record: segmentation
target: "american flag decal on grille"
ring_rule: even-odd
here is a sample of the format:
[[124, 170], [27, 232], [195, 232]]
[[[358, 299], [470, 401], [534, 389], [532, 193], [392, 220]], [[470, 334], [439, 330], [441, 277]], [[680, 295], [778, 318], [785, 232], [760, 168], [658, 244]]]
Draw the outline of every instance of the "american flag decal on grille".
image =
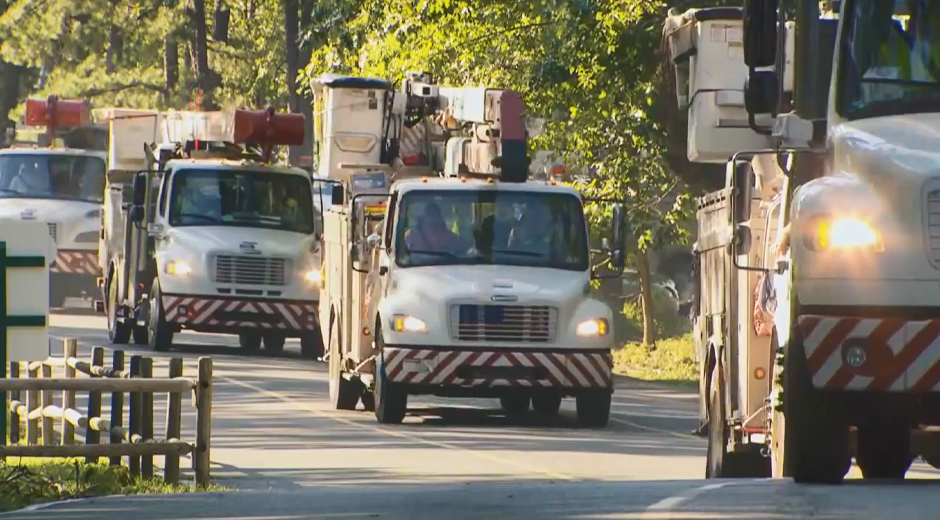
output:
[[[512, 351], [493, 351], [479, 350], [451, 351], [432, 349], [385, 347], [383, 353], [386, 375], [390, 381], [403, 383], [454, 386], [483, 386], [554, 387], [577, 388], [594, 387], [609, 388], [613, 386], [611, 353], [607, 350], [570, 352]], [[487, 369], [511, 369], [501, 374], [494, 370], [488, 374]]]
[[[839, 317], [807, 315], [799, 317], [799, 326], [809, 369], [814, 387], [836, 390], [903, 392], [923, 393], [940, 391], [940, 319], [928, 320], [907, 320], [900, 318], [879, 318]], [[864, 363], [858, 354], [858, 350], [864, 350]]]
[[54, 273], [72, 273], [94, 275], [96, 276], [100, 274], [100, 269], [97, 264], [98, 256], [96, 252], [83, 251], [77, 250], [58, 250], [56, 259], [50, 269]]
[[254, 327], [268, 329], [304, 331], [317, 330], [317, 303], [276, 300], [240, 300], [174, 295], [163, 295], [162, 300], [165, 318], [168, 322], [192, 326], [199, 325], [217, 327]]

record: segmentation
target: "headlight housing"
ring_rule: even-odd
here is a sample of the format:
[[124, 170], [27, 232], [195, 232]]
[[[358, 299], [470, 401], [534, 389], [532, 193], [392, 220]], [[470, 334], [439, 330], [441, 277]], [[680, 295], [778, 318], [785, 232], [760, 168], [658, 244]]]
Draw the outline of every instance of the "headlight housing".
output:
[[607, 320], [602, 318], [595, 318], [580, 322], [576, 329], [576, 335], [580, 337], [605, 337], [609, 332], [609, 324]]
[[193, 270], [190, 265], [185, 262], [173, 260], [166, 263], [164, 269], [167, 274], [174, 275], [187, 276], [191, 274]]
[[98, 243], [100, 236], [100, 232], [96, 231], [88, 231], [80, 233], [76, 236], [74, 242], [77, 243]]
[[428, 329], [427, 325], [424, 321], [409, 315], [397, 314], [392, 317], [392, 328], [397, 332], [426, 333]]
[[863, 219], [852, 216], [844, 216], [842, 217], [828, 217], [813, 219], [809, 224], [804, 235], [804, 242], [809, 249], [815, 251], [858, 251], [881, 252], [885, 250], [881, 235], [875, 227]]

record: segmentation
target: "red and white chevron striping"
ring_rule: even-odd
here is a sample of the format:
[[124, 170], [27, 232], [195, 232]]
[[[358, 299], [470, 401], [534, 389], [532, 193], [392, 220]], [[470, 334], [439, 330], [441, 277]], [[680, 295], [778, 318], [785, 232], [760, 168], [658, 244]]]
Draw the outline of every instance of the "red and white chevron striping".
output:
[[69, 273], [97, 275], [101, 272], [97, 264], [98, 256], [96, 252], [83, 251], [77, 250], [58, 250], [55, 262], [54, 262], [49, 271], [56, 273]]
[[[164, 295], [162, 299], [167, 322], [189, 325], [198, 325], [218, 327], [254, 327], [284, 330], [317, 330], [317, 306], [316, 302], [304, 303], [278, 301], [238, 300], [169, 295]], [[246, 319], [243, 313], [259, 314], [259, 320]], [[243, 315], [238, 319], [233, 319], [225, 313], [238, 313]], [[271, 316], [279, 318], [272, 323]]]
[[[560, 387], [577, 388], [592, 387], [611, 388], [613, 383], [612, 372], [612, 358], [609, 350], [596, 353], [570, 353], [527, 351], [451, 351], [431, 349], [387, 347], [383, 349], [386, 374], [390, 381], [403, 383], [454, 386], [484, 386]], [[494, 378], [469, 380], [456, 377], [461, 366], [488, 367], [526, 367], [543, 369], [545, 378], [539, 380]]]
[[[838, 390], [926, 393], [940, 391], [940, 320], [908, 320], [900, 318], [868, 318], [820, 316], [809, 315], [798, 318], [809, 370], [814, 387]], [[854, 368], [844, 361], [844, 352], [853, 345], [865, 346], [868, 360], [860, 367]]]

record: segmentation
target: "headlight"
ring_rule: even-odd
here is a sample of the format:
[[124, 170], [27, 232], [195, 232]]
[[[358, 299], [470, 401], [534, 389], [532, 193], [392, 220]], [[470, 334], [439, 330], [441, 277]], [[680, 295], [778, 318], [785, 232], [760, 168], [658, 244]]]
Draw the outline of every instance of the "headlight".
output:
[[97, 243], [99, 240], [100, 232], [96, 231], [87, 231], [89, 232], [84, 232], [77, 235], [74, 242], [79, 243]]
[[188, 275], [192, 273], [192, 269], [187, 263], [180, 261], [170, 261], [165, 264], [165, 271], [167, 274], [184, 276]]
[[858, 250], [883, 251], [884, 247], [880, 235], [876, 229], [865, 221], [852, 217], [843, 217], [832, 219], [822, 219], [814, 223], [807, 241], [807, 246], [813, 250], [842, 250], [849, 249]]
[[422, 333], [427, 332], [427, 326], [425, 322], [417, 318], [406, 315], [395, 315], [393, 318], [392, 326], [395, 331], [400, 332]]
[[304, 274], [304, 278], [306, 282], [313, 284], [320, 282], [321, 277], [320, 273], [318, 269], [310, 269]]
[[576, 335], [582, 337], [602, 337], [608, 334], [609, 328], [607, 320], [603, 319], [589, 319], [578, 324], [576, 331]]

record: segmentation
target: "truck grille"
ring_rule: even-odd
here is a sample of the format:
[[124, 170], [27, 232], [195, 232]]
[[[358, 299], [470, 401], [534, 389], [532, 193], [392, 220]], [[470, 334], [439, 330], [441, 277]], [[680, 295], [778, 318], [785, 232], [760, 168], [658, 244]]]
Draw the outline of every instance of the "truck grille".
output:
[[47, 223], [49, 234], [53, 241], [57, 243], [57, 224], [55, 223]]
[[[927, 193], [926, 208], [927, 216], [927, 240], [928, 254], [932, 262], [936, 267], [940, 267], [940, 236], [940, 189], [935, 189]], [[935, 182], [932, 186], [936, 186]]]
[[461, 304], [454, 306], [451, 311], [451, 327], [452, 336], [461, 341], [489, 341], [535, 343], [548, 343], [554, 340], [557, 318], [557, 310], [547, 306], [522, 306]]
[[288, 260], [283, 258], [261, 257], [232, 256], [221, 255], [216, 257], [215, 264], [215, 282], [227, 284], [285, 286]]

